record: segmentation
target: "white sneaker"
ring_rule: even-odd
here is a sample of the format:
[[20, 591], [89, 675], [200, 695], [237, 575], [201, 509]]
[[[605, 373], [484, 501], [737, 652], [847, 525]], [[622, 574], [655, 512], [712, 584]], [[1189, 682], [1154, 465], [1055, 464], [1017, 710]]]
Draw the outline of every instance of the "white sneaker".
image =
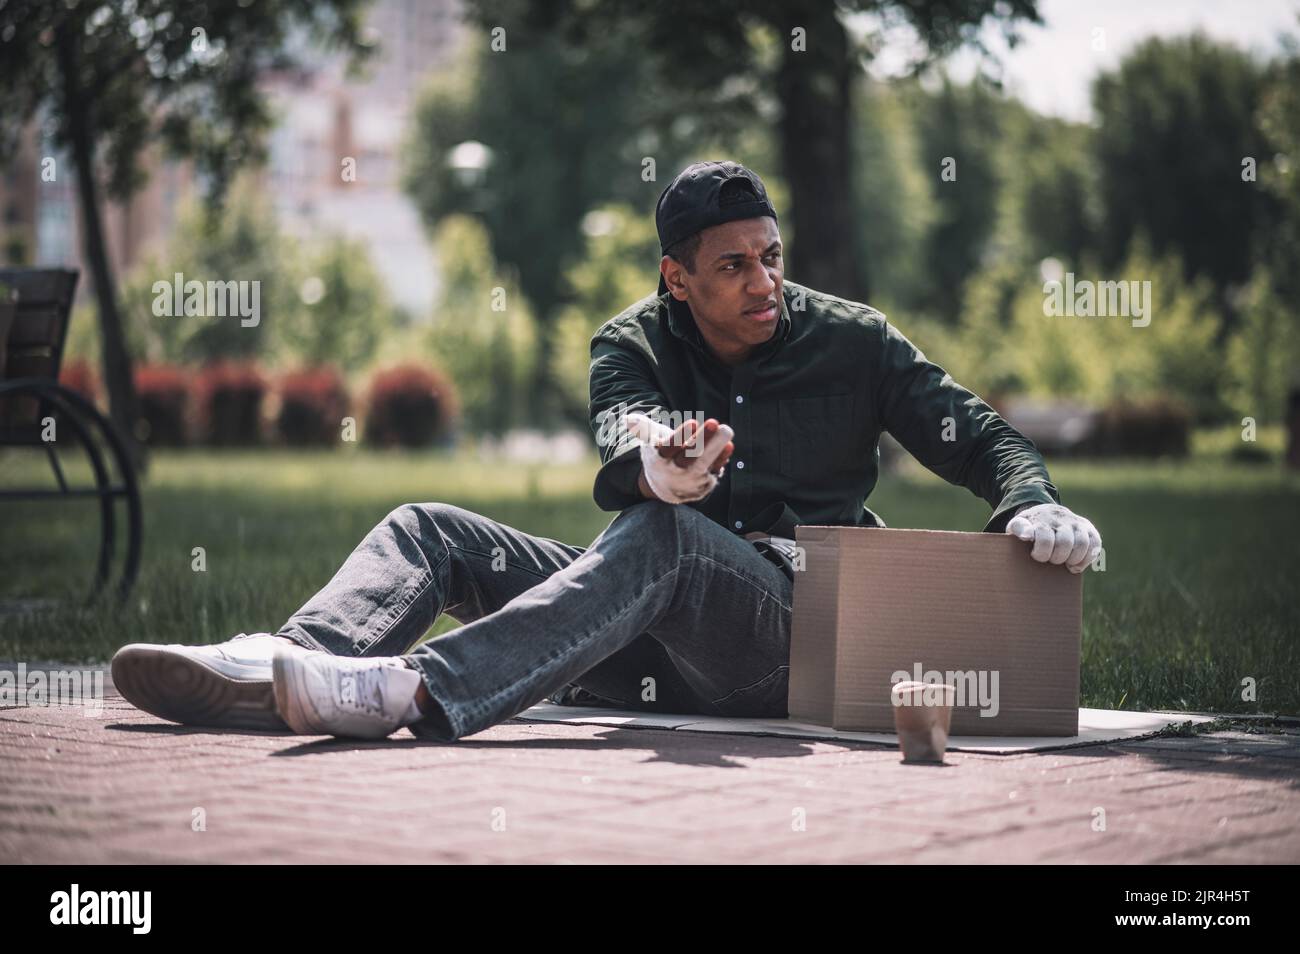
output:
[[275, 703], [280, 716], [295, 733], [374, 739], [382, 738], [422, 717], [413, 702], [420, 682], [420, 675], [396, 657], [361, 658], [342, 657], [320, 652], [296, 652], [275, 653], [272, 667]]
[[188, 725], [280, 731], [287, 728], [275, 710], [272, 683], [272, 657], [278, 648], [290, 654], [310, 652], [286, 639], [263, 633], [249, 635], [241, 633], [226, 642], [204, 646], [136, 643], [122, 647], [113, 657], [111, 667], [112, 683], [126, 700], [155, 716]]

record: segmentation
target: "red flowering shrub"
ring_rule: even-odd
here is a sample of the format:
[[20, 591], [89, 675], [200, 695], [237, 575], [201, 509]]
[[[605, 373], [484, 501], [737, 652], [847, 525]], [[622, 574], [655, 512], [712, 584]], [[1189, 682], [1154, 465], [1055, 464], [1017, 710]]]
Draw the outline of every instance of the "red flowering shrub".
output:
[[135, 367], [134, 381], [139, 407], [139, 418], [136, 437], [150, 446], [180, 446], [186, 443], [189, 396], [189, 375], [180, 368], [168, 365], [145, 365]]
[[1096, 441], [1096, 450], [1100, 455], [1153, 457], [1164, 456], [1186, 456], [1189, 450], [1191, 427], [1191, 414], [1187, 407], [1177, 400], [1165, 398], [1153, 398], [1141, 401], [1116, 401], [1106, 407], [1102, 413]]
[[204, 442], [216, 446], [250, 446], [261, 442], [261, 406], [267, 390], [266, 380], [255, 366], [249, 363], [219, 362], [203, 367], [197, 374], [194, 385], [194, 393], [200, 427]]
[[287, 373], [278, 382], [279, 407], [276, 416], [276, 429], [279, 436], [285, 443], [295, 446], [334, 444], [340, 436], [342, 421], [347, 412], [348, 396], [342, 375], [335, 368], [323, 366]]
[[368, 416], [366, 422], [366, 440], [381, 446], [424, 447], [450, 438], [458, 410], [458, 401], [452, 382], [436, 369], [417, 365], [403, 365], [378, 372], [371, 378]]

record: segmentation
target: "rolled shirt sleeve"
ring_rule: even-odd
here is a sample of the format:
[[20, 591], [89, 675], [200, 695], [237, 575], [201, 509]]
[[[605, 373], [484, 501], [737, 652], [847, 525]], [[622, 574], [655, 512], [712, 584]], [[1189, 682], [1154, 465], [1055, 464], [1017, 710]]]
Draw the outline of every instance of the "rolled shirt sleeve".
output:
[[1009, 424], [988, 404], [952, 379], [944, 369], [931, 362], [896, 328], [882, 319], [876, 400], [881, 426], [926, 467], [950, 483], [965, 487], [995, 508], [984, 530], [1000, 533], [1017, 510], [1027, 505], [1061, 502], [1057, 489], [1051, 482], [1044, 461], [1032, 442]]

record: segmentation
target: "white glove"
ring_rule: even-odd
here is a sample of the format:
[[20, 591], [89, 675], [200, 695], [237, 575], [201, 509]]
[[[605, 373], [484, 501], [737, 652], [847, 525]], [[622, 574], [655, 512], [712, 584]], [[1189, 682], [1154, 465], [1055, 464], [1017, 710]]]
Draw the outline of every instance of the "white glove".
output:
[[[688, 463], [685, 467], [661, 455], [657, 448], [670, 442], [675, 431], [665, 425], [639, 413], [625, 414], [624, 422], [628, 432], [641, 440], [640, 455], [647, 484], [656, 497], [668, 503], [684, 503], [702, 499], [712, 492], [722, 474], [709, 473], [709, 467], [734, 435], [734, 430], [722, 423], [713, 434], [705, 438], [699, 455], [688, 454]], [[697, 440], [701, 432], [697, 429], [696, 436], [687, 442], [687, 446], [692, 446], [691, 440]]]
[[1065, 565], [1072, 573], [1080, 573], [1094, 562], [1102, 549], [1100, 534], [1090, 521], [1057, 504], [1039, 504], [1022, 511], [1008, 522], [1006, 532], [1032, 544], [1031, 557], [1037, 561]]

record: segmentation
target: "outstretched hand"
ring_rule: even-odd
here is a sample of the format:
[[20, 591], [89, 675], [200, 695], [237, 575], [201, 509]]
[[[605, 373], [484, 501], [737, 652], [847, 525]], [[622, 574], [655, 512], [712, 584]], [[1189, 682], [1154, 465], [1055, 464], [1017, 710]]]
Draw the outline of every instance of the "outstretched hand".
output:
[[688, 419], [675, 431], [643, 414], [631, 413], [624, 418], [628, 431], [642, 441], [641, 454], [645, 483], [656, 498], [671, 503], [691, 502], [706, 497], [717, 484], [734, 449], [731, 439], [735, 434], [730, 427], [710, 417], [701, 425], [694, 419]]

